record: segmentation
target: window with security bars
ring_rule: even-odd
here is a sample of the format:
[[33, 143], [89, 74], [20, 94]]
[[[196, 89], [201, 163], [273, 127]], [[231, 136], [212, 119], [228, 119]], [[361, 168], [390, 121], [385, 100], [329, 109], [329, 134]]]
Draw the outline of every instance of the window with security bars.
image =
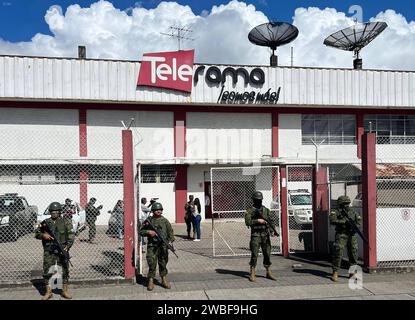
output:
[[356, 117], [353, 115], [345, 115], [315, 114], [303, 114], [301, 127], [302, 131], [302, 145], [309, 145], [314, 143], [312, 142], [318, 143], [336, 145], [341, 145], [356, 144]]
[[372, 132], [376, 133], [377, 140], [377, 144], [415, 144], [415, 115], [368, 115], [364, 117], [364, 128], [365, 132]]
[[143, 165], [141, 168], [141, 183], [175, 183], [175, 165]]

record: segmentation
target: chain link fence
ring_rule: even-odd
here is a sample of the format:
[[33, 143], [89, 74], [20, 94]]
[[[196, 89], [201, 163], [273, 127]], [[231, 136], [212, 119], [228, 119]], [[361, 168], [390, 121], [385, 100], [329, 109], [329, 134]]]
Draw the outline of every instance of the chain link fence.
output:
[[312, 166], [287, 166], [287, 170], [288, 208], [288, 227], [289, 235], [288, 239], [289, 251], [290, 253], [313, 252], [313, 215], [312, 178], [313, 170]]
[[[333, 209], [337, 209], [337, 201], [338, 197], [345, 195], [349, 197], [351, 201], [350, 207], [357, 212], [362, 218], [362, 226], [363, 226], [362, 203], [362, 167], [360, 163], [350, 163], [346, 164], [333, 164], [327, 165], [329, 172], [329, 212]], [[330, 255], [333, 251], [333, 247], [335, 236], [335, 228], [328, 223], [329, 227], [328, 238], [328, 244]], [[359, 259], [363, 260], [363, 241], [358, 235], [358, 245], [359, 249], [358, 252]]]
[[[110, 164], [97, 164], [90, 160], [78, 160], [3, 160], [0, 166], [0, 264], [1, 273], [0, 283], [22, 283], [42, 278], [43, 249], [42, 242], [34, 238], [34, 230], [40, 222], [50, 217], [48, 207], [51, 202], [60, 202], [64, 208], [63, 215], [71, 221], [76, 235], [75, 242], [70, 251], [73, 267], [70, 267], [70, 280], [122, 278], [124, 274], [124, 248], [122, 224], [124, 216], [114, 213], [114, 208], [118, 201], [123, 200], [123, 181], [121, 161]], [[103, 205], [95, 222], [87, 216], [85, 209], [87, 203], [91, 197], [97, 198], [95, 207]], [[93, 225], [97, 228], [94, 241], [89, 241], [93, 236]]]
[[[261, 166], [256, 167], [231, 167], [211, 168], [212, 212], [212, 226], [213, 256], [237, 256], [250, 255], [249, 245], [250, 239], [250, 230], [246, 227], [244, 218], [246, 209], [252, 206], [252, 201], [251, 197], [254, 191], [258, 190], [263, 193], [263, 205], [270, 209], [272, 218], [277, 223], [277, 231], [280, 230], [280, 211], [279, 188], [279, 167], [275, 166]], [[272, 253], [276, 254], [281, 252], [280, 237], [271, 237]]]
[[[415, 267], [415, 161], [413, 157], [414, 146], [415, 140], [408, 137], [398, 140], [387, 137], [377, 136], [377, 163], [376, 167], [377, 187], [377, 209], [376, 213], [377, 225], [377, 253], [378, 267], [382, 268], [405, 267]], [[393, 142], [395, 145], [388, 145]]]

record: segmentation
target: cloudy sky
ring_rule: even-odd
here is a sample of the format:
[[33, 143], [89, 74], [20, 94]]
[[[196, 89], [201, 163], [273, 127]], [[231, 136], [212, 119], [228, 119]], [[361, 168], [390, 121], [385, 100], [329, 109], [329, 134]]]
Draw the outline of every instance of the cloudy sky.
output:
[[191, 30], [186, 36], [195, 39], [182, 42], [181, 49], [195, 49], [195, 60], [200, 63], [247, 64], [268, 64], [270, 51], [266, 48], [253, 45], [247, 39], [248, 32], [255, 26], [272, 20], [285, 21], [294, 24], [299, 30], [299, 35], [295, 41], [278, 49], [279, 65], [290, 65], [290, 46], [294, 48], [294, 65], [307, 66], [352, 67], [353, 53], [329, 48], [323, 45], [324, 38], [336, 31], [354, 24], [354, 20], [387, 22], [388, 28], [362, 51], [365, 68], [398, 69], [415, 70], [415, 4], [406, 0], [385, 1], [381, 0], [352, 1], [324, 0], [319, 1], [301, 0], [212, 1], [184, 1], [166, 2], [154, 0], [143, 1], [113, 0], [75, 0], [71, 1], [35, 0], [0, 0], [0, 54], [9, 54], [66, 57], [76, 57], [78, 44], [87, 46], [87, 58], [139, 60], [144, 52], [173, 51], [178, 49], [177, 41], [160, 33], [169, 33], [169, 26], [183, 26]]

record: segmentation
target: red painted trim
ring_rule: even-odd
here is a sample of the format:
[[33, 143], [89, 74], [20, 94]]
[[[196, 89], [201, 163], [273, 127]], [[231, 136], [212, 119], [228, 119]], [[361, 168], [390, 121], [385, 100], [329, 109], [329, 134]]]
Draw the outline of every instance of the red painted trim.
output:
[[135, 269], [133, 256], [134, 244], [134, 181], [133, 158], [133, 142], [132, 131], [128, 130], [122, 130], [122, 143], [123, 165], [123, 185], [124, 217], [124, 275], [127, 279], [135, 277]]
[[362, 206], [363, 212], [363, 232], [369, 242], [369, 246], [364, 243], [364, 266], [368, 269], [375, 269], [377, 265], [376, 228], [376, 205], [377, 195], [376, 172], [376, 138], [375, 133], [364, 133], [362, 141], [362, 186], [363, 202]]
[[282, 250], [282, 254], [285, 258], [289, 256], [289, 244], [288, 239], [289, 235], [288, 220], [288, 201], [287, 178], [287, 171], [286, 166], [280, 166], [280, 173], [281, 185], [280, 189], [281, 195], [280, 194], [281, 204], [281, 224]]
[[88, 186], [87, 182], [88, 178], [88, 172], [85, 170], [81, 170], [80, 173], [80, 197], [80, 204], [82, 208], [85, 208], [88, 201], [87, 196], [88, 198]]
[[415, 114], [415, 108], [409, 109], [395, 109], [391, 108], [385, 109], [379, 109], [383, 107], [360, 108], [356, 107], [344, 108], [340, 106], [317, 106], [292, 107], [289, 105], [280, 105], [273, 107], [243, 106], [240, 105], [232, 107], [218, 104], [206, 105], [202, 105], [190, 104], [186, 105], [158, 104], [141, 104], [133, 103], [129, 104], [123, 103], [92, 103], [86, 102], [82, 103], [78, 102], [56, 102], [34, 101], [0, 101], [0, 108], [36, 108], [69, 109], [77, 109], [86, 110], [90, 109], [113, 110], [159, 111], [172, 112], [202, 112], [247, 113], [266, 113], [275, 112], [283, 114], [299, 113], [306, 114], [384, 114], [411, 115]]
[[185, 157], [186, 155], [186, 112], [184, 111], [175, 111], [174, 114], [174, 156], [177, 157]]
[[273, 111], [272, 114], [272, 157], [278, 158], [279, 154], [279, 137], [278, 133], [279, 125], [279, 113], [275, 111]]
[[187, 165], [176, 165], [176, 169], [175, 190], [175, 211], [176, 223], [184, 223], [184, 208], [187, 201]]
[[313, 168], [313, 181], [312, 185], [313, 191], [313, 226], [314, 248], [314, 252], [324, 254], [330, 253], [327, 246], [328, 240], [328, 184], [327, 168], [320, 167], [317, 173], [315, 165]]
[[86, 109], [79, 109], [79, 148], [80, 156], [83, 157], [87, 157], [87, 113]]
[[356, 128], [357, 148], [357, 156], [360, 160], [361, 159], [362, 151], [362, 136], [364, 133], [364, 114], [357, 114], [356, 117]]

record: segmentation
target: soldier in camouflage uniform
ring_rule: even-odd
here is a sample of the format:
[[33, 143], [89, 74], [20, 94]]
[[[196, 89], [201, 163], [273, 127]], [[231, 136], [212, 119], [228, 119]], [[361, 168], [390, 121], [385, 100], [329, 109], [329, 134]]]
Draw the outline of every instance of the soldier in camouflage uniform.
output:
[[[332, 262], [333, 273], [331, 277], [332, 281], [338, 281], [338, 271], [341, 265], [344, 247], [347, 247], [347, 251], [350, 265], [356, 265], [358, 256], [358, 242], [356, 233], [344, 215], [348, 215], [355, 223], [357, 227], [361, 227], [361, 218], [358, 213], [353, 210], [349, 207], [351, 201], [348, 196], [340, 196], [337, 200], [338, 208], [331, 211], [329, 218], [331, 225], [334, 225], [336, 230]], [[348, 275], [351, 277], [355, 274], [353, 273]]]
[[96, 198], [91, 198], [87, 205], [85, 209], [86, 215], [86, 221], [88, 225], [89, 229], [89, 242], [91, 243], [95, 243], [96, 229], [96, 225], [95, 225], [97, 218], [100, 214], [100, 210], [104, 207], [102, 205], [95, 207], [94, 205], [96, 201]]
[[[46, 292], [42, 299], [47, 300], [52, 297], [52, 290], [48, 280], [53, 276], [49, 273], [50, 268], [56, 264], [62, 267], [62, 273], [63, 287], [61, 295], [66, 299], [70, 299], [72, 298], [68, 291], [69, 269], [68, 264], [63, 262], [62, 256], [58, 254], [53, 244], [53, 240], [52, 236], [42, 230], [41, 225], [39, 225], [35, 232], [36, 239], [41, 239], [44, 251], [43, 260], [43, 277], [45, 281]], [[69, 219], [61, 217], [62, 208], [59, 202], [52, 202], [49, 207], [49, 211], [52, 217], [45, 220], [45, 221], [54, 234], [59, 237], [59, 241], [63, 247], [67, 252], [74, 243], [74, 238], [73, 225]]]
[[[147, 290], [152, 291], [154, 288], [154, 278], [156, 273], [157, 263], [159, 264], [159, 271], [161, 278], [163, 287], [170, 290], [171, 286], [167, 280], [168, 269], [167, 271], [168, 255], [168, 247], [158, 237], [156, 233], [149, 225], [144, 222], [140, 232], [141, 237], [148, 237], [147, 252], [146, 257], [149, 269]], [[167, 242], [174, 242], [174, 233], [170, 222], [162, 216], [163, 208], [161, 204], [157, 202], [152, 205], [151, 209], [153, 213], [153, 215], [147, 219], [155, 226]]]
[[271, 253], [271, 243], [270, 236], [274, 236], [274, 235], [268, 226], [266, 221], [258, 216], [260, 215], [269, 221], [271, 221], [270, 210], [262, 205], [263, 196], [260, 191], [255, 191], [252, 196], [253, 206], [246, 211], [245, 216], [245, 222], [248, 228], [251, 228], [251, 233], [250, 248], [251, 252], [250, 269], [250, 274], [249, 281], [255, 281], [256, 279], [255, 270], [258, 256], [259, 248], [262, 248], [263, 258], [263, 263], [266, 270], [266, 278], [276, 281], [276, 278], [271, 273], [270, 269], [271, 263], [270, 259]]

